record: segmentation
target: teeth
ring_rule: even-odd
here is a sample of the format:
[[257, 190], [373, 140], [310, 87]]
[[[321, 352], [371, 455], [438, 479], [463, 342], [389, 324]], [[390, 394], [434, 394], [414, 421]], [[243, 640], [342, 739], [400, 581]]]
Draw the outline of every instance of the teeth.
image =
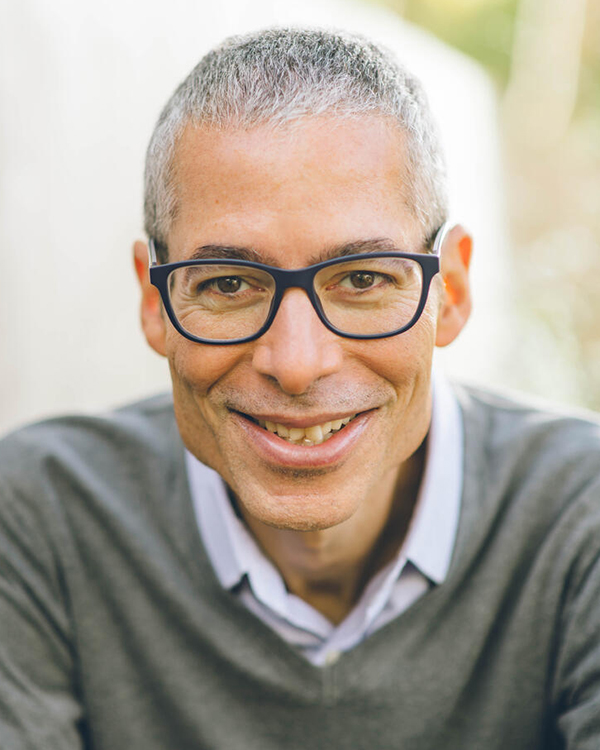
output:
[[288, 427], [282, 424], [268, 421], [259, 420], [259, 425], [270, 432], [274, 433], [292, 443], [307, 446], [318, 445], [330, 438], [336, 432], [349, 423], [356, 415], [356, 414], [344, 418], [331, 421], [318, 425], [313, 425], [306, 428], [302, 428]]
[[315, 425], [305, 429], [305, 437], [314, 442], [322, 442], [323, 438], [323, 431], [320, 425]]

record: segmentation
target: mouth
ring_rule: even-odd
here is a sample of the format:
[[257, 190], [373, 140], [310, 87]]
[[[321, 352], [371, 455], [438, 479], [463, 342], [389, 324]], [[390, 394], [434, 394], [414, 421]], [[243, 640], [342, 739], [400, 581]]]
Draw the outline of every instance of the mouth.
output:
[[248, 450], [267, 464], [278, 468], [307, 469], [323, 468], [338, 465], [351, 455], [365, 431], [375, 418], [376, 407], [361, 412], [342, 414], [321, 414], [322, 422], [313, 421], [309, 418], [284, 418], [264, 414], [254, 416], [232, 409], [230, 411], [233, 421], [245, 434], [247, 439], [240, 444], [239, 449], [244, 453]]
[[299, 427], [287, 425], [277, 422], [253, 418], [248, 415], [244, 415], [265, 430], [276, 435], [291, 444], [308, 447], [319, 445], [327, 441], [352, 421], [357, 415], [356, 413], [344, 417], [340, 419], [332, 420], [303, 427]]

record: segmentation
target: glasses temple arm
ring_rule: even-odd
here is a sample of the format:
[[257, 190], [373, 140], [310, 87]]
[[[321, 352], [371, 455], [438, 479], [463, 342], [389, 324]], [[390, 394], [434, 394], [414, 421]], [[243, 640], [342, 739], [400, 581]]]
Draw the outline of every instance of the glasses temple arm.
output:
[[444, 241], [452, 226], [451, 222], [446, 221], [440, 228], [436, 234], [433, 245], [432, 250], [432, 254], [439, 257]]
[[150, 237], [148, 244], [148, 249], [150, 264], [152, 267], [158, 264], [156, 249], [154, 239]]

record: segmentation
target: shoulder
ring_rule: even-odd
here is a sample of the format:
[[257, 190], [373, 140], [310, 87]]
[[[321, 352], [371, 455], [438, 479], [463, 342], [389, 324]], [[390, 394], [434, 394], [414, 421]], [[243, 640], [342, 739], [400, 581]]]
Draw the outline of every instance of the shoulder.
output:
[[26, 496], [40, 492], [42, 488], [62, 483], [94, 481], [94, 477], [116, 477], [125, 466], [128, 471], [139, 470], [143, 464], [148, 464], [155, 460], [164, 460], [177, 435], [171, 395], [160, 395], [98, 416], [76, 415], [53, 418], [23, 427], [0, 440], [0, 495], [13, 492]]
[[0, 439], [0, 457], [13, 451], [48, 450], [70, 443], [85, 444], [89, 441], [96, 442], [105, 440], [114, 441], [126, 436], [133, 437], [150, 433], [150, 439], [153, 432], [173, 421], [173, 403], [171, 394], [162, 394], [136, 402], [99, 414], [92, 415], [74, 414], [50, 418], [27, 425], [7, 434]]
[[487, 464], [504, 463], [510, 465], [529, 466], [529, 472], [522, 469], [524, 474], [530, 473], [535, 467], [544, 467], [544, 471], [555, 476], [563, 470], [575, 470], [581, 475], [600, 476], [600, 414], [582, 409], [568, 409], [530, 397], [486, 390], [469, 386], [454, 386], [463, 413], [466, 443], [474, 447], [474, 441], [482, 447], [483, 457]]
[[571, 568], [576, 558], [583, 570], [595, 564], [600, 554], [600, 421], [597, 414], [582, 410], [568, 410], [528, 398], [468, 387], [458, 386], [456, 392], [463, 414], [465, 429], [464, 499], [472, 512], [471, 533], [477, 524], [483, 524], [484, 543], [490, 545], [492, 539], [502, 539], [501, 547], [504, 551], [521, 549], [522, 557], [544, 559], [549, 569], [563, 561], [563, 570]]

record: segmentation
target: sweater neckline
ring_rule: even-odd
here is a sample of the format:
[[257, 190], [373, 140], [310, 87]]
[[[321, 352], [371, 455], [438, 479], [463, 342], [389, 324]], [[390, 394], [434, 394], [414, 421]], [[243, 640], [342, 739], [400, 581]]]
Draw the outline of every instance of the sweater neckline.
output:
[[174, 543], [178, 546], [195, 585], [212, 603], [224, 618], [234, 618], [239, 622], [267, 647], [271, 656], [275, 656], [281, 665], [298, 670], [311, 679], [330, 672], [351, 669], [364, 660], [371, 651], [377, 650], [380, 642], [387, 643], [389, 633], [397, 629], [408, 632], [412, 621], [421, 615], [422, 610], [431, 609], [431, 618], [435, 619], [437, 602], [443, 602], [449, 596], [469, 564], [470, 555], [466, 554], [468, 549], [473, 549], [473, 535], [478, 530], [474, 523], [477, 512], [477, 489], [485, 479], [481, 476], [485, 463], [483, 459], [487, 415], [469, 408], [470, 395], [465, 389], [453, 385], [462, 413], [464, 428], [463, 464], [464, 474], [461, 507], [454, 550], [445, 583], [434, 586], [402, 613], [348, 651], [341, 654], [335, 662], [319, 666], [313, 665], [299, 652], [274, 632], [270, 627], [251, 612], [227, 590], [222, 587], [212, 567], [197, 525], [185, 465], [185, 450], [173, 415], [170, 438], [172, 472], [168, 484], [171, 512], [175, 513], [180, 520], [172, 519], [179, 533], [174, 535]]

